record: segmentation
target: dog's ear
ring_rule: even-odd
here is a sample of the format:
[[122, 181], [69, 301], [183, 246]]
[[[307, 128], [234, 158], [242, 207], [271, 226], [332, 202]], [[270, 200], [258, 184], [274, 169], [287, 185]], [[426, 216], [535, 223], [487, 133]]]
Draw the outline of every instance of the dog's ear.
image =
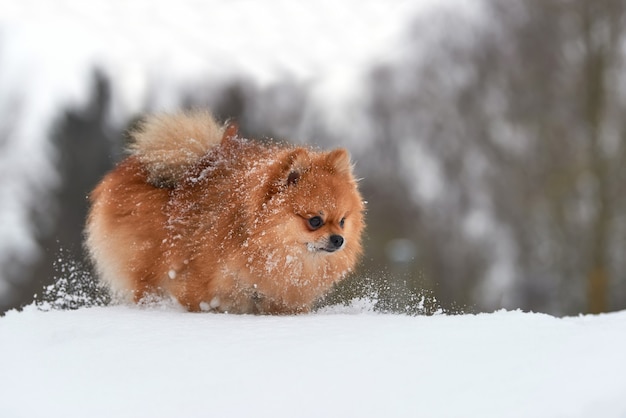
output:
[[276, 168], [271, 180], [268, 184], [265, 196], [266, 200], [270, 199], [275, 195], [297, 185], [300, 180], [303, 173], [310, 167], [311, 163], [309, 152], [303, 148], [295, 148], [282, 156], [281, 162]]
[[295, 186], [298, 182], [302, 174], [310, 164], [310, 159], [309, 154], [304, 148], [297, 148], [289, 154], [286, 160], [286, 164], [283, 169], [283, 184], [290, 186]]
[[332, 172], [340, 174], [347, 174], [351, 172], [352, 166], [350, 160], [350, 156], [347, 150], [343, 148], [338, 148], [327, 153], [326, 159], [327, 166]]

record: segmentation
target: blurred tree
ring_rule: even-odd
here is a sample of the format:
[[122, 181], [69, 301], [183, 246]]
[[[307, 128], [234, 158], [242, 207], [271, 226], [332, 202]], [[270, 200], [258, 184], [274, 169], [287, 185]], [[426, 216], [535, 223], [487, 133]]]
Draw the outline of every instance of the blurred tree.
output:
[[[612, 264], [611, 246], [616, 245], [624, 252], [623, 232], [615, 228], [616, 215], [624, 212], [626, 203], [616, 180], [622, 178], [625, 164], [622, 118], [625, 102], [617, 87], [624, 83], [621, 43], [624, 39], [625, 3], [616, 0], [584, 1], [552, 1], [530, 0], [512, 9], [497, 1], [492, 2], [497, 25], [483, 44], [488, 44], [475, 63], [483, 71], [473, 95], [484, 109], [482, 121], [489, 130], [486, 135], [477, 136], [475, 143], [489, 150], [493, 169], [491, 183], [495, 203], [511, 200], [522, 210], [515, 219], [506, 219], [514, 209], [501, 203], [495, 207], [499, 218], [513, 227], [515, 240], [519, 245], [520, 283], [526, 288], [530, 307], [535, 308], [533, 301], [547, 286], [550, 299], [558, 300], [569, 294], [556, 309], [571, 313], [583, 310], [594, 313], [608, 311]], [[502, 97], [500, 110], [489, 112], [485, 104], [492, 97]], [[513, 196], [511, 184], [519, 184], [526, 197], [521, 201]], [[512, 183], [497, 186], [504, 178]], [[532, 283], [534, 275], [543, 283]]]
[[[469, 310], [474, 303], [472, 291], [485, 272], [486, 260], [478, 250], [481, 244], [464, 233], [464, 213], [470, 204], [470, 189], [466, 187], [452, 188], [443, 193], [439, 189], [444, 177], [455, 176], [464, 170], [456, 155], [436, 155], [420, 145], [427, 135], [425, 129], [435, 136], [442, 134], [448, 129], [447, 117], [443, 113], [430, 120], [422, 118], [420, 108], [427, 107], [432, 111], [444, 103], [432, 101], [427, 89], [417, 88], [423, 75], [415, 72], [415, 63], [409, 62], [402, 65], [381, 66], [371, 73], [368, 99], [364, 104], [364, 111], [368, 116], [368, 138], [359, 138], [361, 142], [373, 144], [364, 151], [356, 149], [360, 169], [363, 174], [362, 189], [368, 202], [366, 255], [360, 275], [387, 270], [387, 275], [379, 280], [383, 286], [378, 295], [390, 303], [402, 305], [414, 301], [416, 294], [425, 298], [432, 307], [440, 307], [447, 311]], [[434, 171], [427, 176], [420, 176], [427, 169]]]
[[[420, 207], [420, 216], [412, 229], [413, 239], [426, 241], [431, 253], [419, 262], [442, 288], [441, 298], [451, 297], [458, 301], [473, 301], [480, 307], [517, 307], [554, 313], [599, 312], [626, 306], [623, 254], [626, 250], [624, 217], [626, 202], [622, 187], [626, 162], [626, 147], [623, 117], [626, 106], [623, 50], [626, 3], [615, 0], [586, 1], [532, 0], [513, 4], [494, 0], [488, 3], [488, 19], [479, 27], [458, 20], [431, 26], [415, 23], [414, 52], [374, 73], [371, 115], [380, 130], [377, 135], [379, 147], [396, 151], [394, 168], [405, 173], [403, 181], [414, 184], [413, 191], [425, 177], [440, 184], [435, 197], [419, 194], [403, 201]], [[411, 165], [422, 164], [422, 170], [411, 170]], [[487, 260], [491, 270], [482, 267]]]
[[102, 176], [120, 158], [122, 147], [122, 132], [109, 126], [107, 118], [107, 113], [109, 109], [110, 91], [109, 83], [103, 75], [97, 73], [94, 78], [93, 99], [86, 108], [67, 110], [57, 123], [52, 137], [56, 147], [58, 169], [62, 180], [59, 187], [55, 192], [55, 204], [46, 215], [50, 227], [40, 230], [39, 240], [43, 251], [43, 256], [31, 269], [22, 272], [22, 282], [26, 284], [21, 295], [21, 303], [29, 303], [34, 293], [42, 294], [42, 287], [51, 283], [54, 277], [58, 276], [67, 270], [67, 266], [76, 264], [85, 258], [83, 252], [83, 228], [86, 217], [88, 205], [87, 196]]
[[[620, 184], [614, 184], [614, 173], [626, 164], [623, 155], [616, 158], [608, 148], [612, 147], [610, 135], [622, 127], [614, 125], [622, 123], [619, 119], [611, 119], [609, 107], [614, 106], [624, 108], [624, 104], [614, 97], [615, 88], [624, 82], [624, 77], [614, 77], [626, 69], [620, 66], [623, 53], [622, 46], [625, 39], [626, 5], [623, 1], [607, 0], [592, 2], [581, 2], [577, 5], [581, 31], [584, 66], [582, 77], [585, 130], [589, 145], [589, 170], [596, 183], [594, 196], [596, 208], [591, 227], [592, 240], [591, 258], [588, 270], [588, 297], [589, 311], [594, 313], [603, 312], [608, 309], [608, 294], [610, 279], [609, 257], [610, 237], [614, 215], [626, 209], [619, 199]], [[619, 141], [618, 147], [624, 148], [624, 141]]]

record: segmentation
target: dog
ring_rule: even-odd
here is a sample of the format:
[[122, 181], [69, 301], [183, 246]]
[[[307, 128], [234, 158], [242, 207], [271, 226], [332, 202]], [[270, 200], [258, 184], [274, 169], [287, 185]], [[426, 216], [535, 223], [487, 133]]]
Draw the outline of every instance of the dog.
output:
[[85, 245], [100, 280], [118, 298], [139, 303], [149, 297], [172, 297], [189, 311], [208, 311], [247, 314], [296, 314], [308, 312], [336, 284], [353, 271], [362, 252], [361, 238], [364, 227], [364, 204], [347, 150], [341, 148], [327, 151], [273, 142], [262, 142], [239, 137], [235, 124], [219, 124], [206, 110], [147, 116], [130, 134], [129, 156], [106, 175], [89, 196], [90, 206], [85, 229]]

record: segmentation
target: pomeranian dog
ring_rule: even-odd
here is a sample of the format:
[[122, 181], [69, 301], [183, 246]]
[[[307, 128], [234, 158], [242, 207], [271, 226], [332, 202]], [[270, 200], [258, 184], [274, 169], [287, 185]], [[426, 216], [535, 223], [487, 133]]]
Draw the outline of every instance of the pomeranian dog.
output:
[[364, 226], [364, 204], [354, 177], [348, 152], [342, 148], [326, 152], [274, 143], [268, 144], [239, 137], [235, 125], [219, 125], [208, 112], [148, 116], [131, 135], [130, 155], [105, 176], [90, 195], [91, 206], [86, 225], [86, 247], [100, 279], [115, 295], [137, 302], [148, 296], [173, 297], [188, 310], [262, 314], [292, 314], [308, 312], [334, 285], [352, 271], [362, 251], [361, 236]]

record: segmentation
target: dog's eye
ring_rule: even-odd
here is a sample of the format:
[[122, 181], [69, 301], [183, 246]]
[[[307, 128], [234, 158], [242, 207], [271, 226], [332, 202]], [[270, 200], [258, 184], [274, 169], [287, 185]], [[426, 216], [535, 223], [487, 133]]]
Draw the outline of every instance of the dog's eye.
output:
[[320, 216], [316, 216], [309, 219], [308, 222], [309, 227], [313, 230], [320, 228], [323, 224], [323, 221], [321, 217]]
[[339, 223], [340, 226], [343, 230], [345, 223], [345, 217], [341, 219]]

